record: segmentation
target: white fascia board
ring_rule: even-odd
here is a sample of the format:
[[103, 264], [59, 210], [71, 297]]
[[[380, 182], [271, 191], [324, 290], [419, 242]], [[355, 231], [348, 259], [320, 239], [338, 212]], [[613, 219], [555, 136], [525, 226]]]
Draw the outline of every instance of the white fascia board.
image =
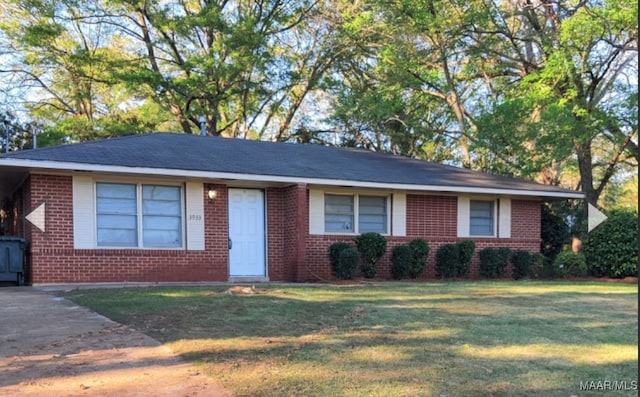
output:
[[172, 169], [141, 167], [132, 167], [79, 163], [6, 158], [0, 160], [0, 165], [19, 167], [42, 170], [57, 170], [112, 173], [138, 175], [170, 176], [195, 179], [222, 179], [241, 180], [255, 182], [268, 182], [297, 184], [301, 183], [318, 185], [360, 188], [389, 189], [406, 191], [427, 192], [438, 192], [505, 195], [567, 199], [585, 199], [584, 193], [578, 192], [568, 192], [546, 191], [459, 186], [426, 185], [386, 183], [348, 180], [294, 177], [285, 176], [233, 173], [207, 171]]

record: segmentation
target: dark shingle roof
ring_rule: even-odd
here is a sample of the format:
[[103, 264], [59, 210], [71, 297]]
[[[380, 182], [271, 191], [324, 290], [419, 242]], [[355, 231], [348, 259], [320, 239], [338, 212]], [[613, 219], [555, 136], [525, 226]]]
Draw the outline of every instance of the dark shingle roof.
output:
[[453, 191], [461, 187], [513, 190], [521, 190], [544, 193], [577, 193], [555, 187], [517, 179], [487, 174], [445, 165], [359, 149], [340, 148], [317, 145], [290, 144], [171, 133], [153, 133], [16, 152], [0, 156], [0, 166], [4, 160], [16, 159], [73, 163], [78, 163], [78, 169], [82, 169], [82, 164], [196, 171], [344, 181], [353, 181], [369, 183], [427, 186], [441, 186], [444, 190]]

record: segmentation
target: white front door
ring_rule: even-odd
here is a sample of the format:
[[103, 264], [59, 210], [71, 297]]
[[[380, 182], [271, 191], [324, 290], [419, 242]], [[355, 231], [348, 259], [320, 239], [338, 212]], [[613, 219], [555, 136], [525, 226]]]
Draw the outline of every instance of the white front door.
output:
[[229, 197], [229, 273], [230, 277], [266, 277], [265, 249], [265, 208], [263, 191], [255, 189], [229, 189], [228, 193]]

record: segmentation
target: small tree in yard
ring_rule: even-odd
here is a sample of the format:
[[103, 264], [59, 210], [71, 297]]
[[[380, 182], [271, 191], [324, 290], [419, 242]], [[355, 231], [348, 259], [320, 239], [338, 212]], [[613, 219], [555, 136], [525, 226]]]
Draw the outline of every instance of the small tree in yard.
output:
[[372, 232], [368, 232], [360, 235], [355, 238], [355, 243], [361, 259], [361, 270], [365, 278], [373, 278], [377, 275], [376, 264], [382, 257], [386, 251], [386, 239], [378, 233]]

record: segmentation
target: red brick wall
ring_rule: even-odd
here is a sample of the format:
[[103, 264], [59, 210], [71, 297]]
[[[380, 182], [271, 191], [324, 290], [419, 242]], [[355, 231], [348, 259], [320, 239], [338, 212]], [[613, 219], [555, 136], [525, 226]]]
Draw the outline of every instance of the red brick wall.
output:
[[[444, 244], [456, 243], [466, 239], [457, 238], [457, 198], [448, 196], [413, 195], [409, 194], [407, 198], [407, 237], [399, 237], [387, 236], [387, 252], [378, 265], [378, 277], [385, 278], [391, 278], [391, 268], [390, 255], [395, 246], [407, 243], [414, 238], [422, 238], [428, 241], [430, 248], [427, 267], [421, 278], [426, 279], [432, 279], [436, 277], [435, 270], [435, 259], [438, 248]], [[477, 252], [486, 247], [509, 247], [513, 249], [523, 249], [534, 253], [539, 252], [540, 244], [541, 221], [540, 202], [533, 200], [512, 200], [512, 223], [511, 238], [472, 238], [476, 244], [476, 253], [473, 259], [470, 278], [478, 278], [480, 261]], [[314, 274], [326, 279], [331, 279], [330, 262], [328, 256], [328, 249], [331, 244], [338, 241], [343, 241], [353, 243], [354, 235], [332, 235], [328, 236], [312, 235], [307, 240], [307, 258], [309, 267], [314, 269]], [[307, 281], [315, 280], [313, 275], [309, 275]], [[506, 277], [510, 277], [512, 269], [508, 269]]]
[[305, 241], [308, 234], [308, 199], [306, 185], [295, 185], [287, 187], [267, 189], [268, 265], [269, 279], [275, 281], [295, 281], [304, 276], [306, 269]]
[[[66, 176], [32, 175], [27, 190], [31, 187], [30, 208], [24, 210], [28, 212], [46, 199], [46, 233], [42, 233], [31, 226], [27, 226], [27, 235], [30, 239], [31, 268], [32, 272], [29, 283], [83, 282], [190, 281], [226, 281], [228, 276], [227, 223], [227, 191], [225, 186], [212, 186], [218, 190], [218, 196], [213, 204], [206, 199], [204, 205], [205, 227], [205, 251], [130, 249], [73, 249], [72, 177]], [[203, 189], [203, 201], [207, 190]]]
[[457, 197], [449, 196], [413, 195], [407, 195], [406, 202], [407, 215], [406, 230], [408, 236], [420, 236], [426, 239], [430, 237], [439, 238], [455, 238], [457, 234]]
[[[128, 249], [73, 249], [72, 177], [68, 176], [32, 175], [20, 192], [26, 206], [22, 214], [27, 214], [42, 202], [46, 202], [46, 233], [42, 233], [27, 223], [24, 232], [29, 241], [28, 282], [37, 283], [80, 282], [172, 281], [226, 281], [228, 277], [228, 193], [225, 185], [205, 185], [203, 191], [205, 226], [205, 251]], [[268, 274], [271, 281], [311, 281], [331, 278], [328, 249], [333, 242], [341, 241], [353, 242], [354, 235], [328, 236], [308, 235], [308, 191], [305, 184], [286, 187], [266, 189]], [[431, 249], [423, 279], [435, 278], [435, 253], [442, 244], [458, 242], [456, 235], [457, 197], [408, 194], [407, 199], [407, 237], [387, 237], [387, 253], [378, 265], [378, 277], [390, 278], [390, 253], [395, 246], [419, 237], [428, 240]], [[533, 200], [512, 200], [512, 237], [508, 239], [475, 239], [477, 251], [488, 246], [500, 247], [504, 246], [538, 252], [540, 240], [540, 202]], [[206, 196], [208, 188], [214, 188], [219, 192], [215, 202], [210, 202]], [[478, 277], [479, 260], [476, 254], [473, 263], [471, 277]]]

